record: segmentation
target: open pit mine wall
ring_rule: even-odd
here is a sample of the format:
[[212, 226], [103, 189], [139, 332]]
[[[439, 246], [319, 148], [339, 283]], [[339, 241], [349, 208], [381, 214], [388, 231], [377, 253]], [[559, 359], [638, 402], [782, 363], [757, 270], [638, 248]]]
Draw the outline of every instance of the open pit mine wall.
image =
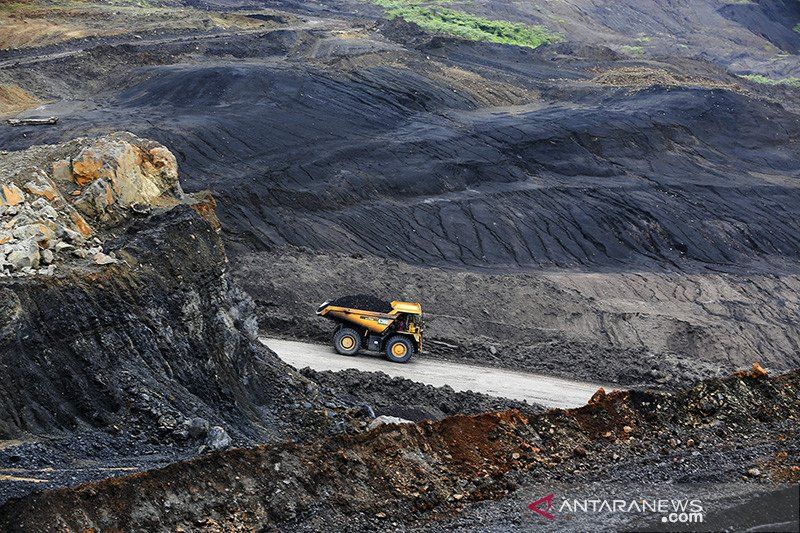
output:
[[[51, 434], [89, 428], [135, 430], [151, 435], [199, 418], [226, 428], [234, 440], [264, 439], [287, 400], [308, 398], [307, 381], [256, 341], [257, 327], [251, 298], [228, 283], [226, 258], [211, 195], [198, 194], [167, 197], [168, 191], [136, 214], [114, 197], [112, 218], [107, 211], [86, 219], [95, 235], [103, 238], [101, 262], [70, 256], [64, 251], [55, 253], [56, 271], [23, 270], [0, 276], [0, 419], [0, 440], [32, 434]], [[108, 170], [110, 195], [144, 174], [138, 165], [122, 165], [118, 155], [150, 142], [124, 135], [97, 140], [99, 176]], [[54, 182], [53, 209], [66, 212], [102, 178], [94, 177], [92, 183], [78, 183], [77, 194], [61, 193], [76, 186], [75, 179]], [[24, 214], [17, 204], [11, 216], [7, 211], [2, 220], [9, 224]], [[53, 246], [54, 237], [38, 241], [41, 254]], [[52, 168], [45, 159], [40, 168]], [[57, 226], [53, 234], [66, 231]], [[147, 157], [135, 159], [144, 165]]]
[[82, 426], [104, 427], [150, 417], [154, 427], [161, 416], [186, 417], [194, 415], [214, 420], [224, 416], [226, 425], [245, 433], [253, 432], [244, 420], [257, 420], [255, 406], [271, 388], [265, 384], [271, 374], [266, 358], [271, 355], [258, 349], [244, 331], [248, 305], [229, 284], [224, 273], [226, 261], [219, 237], [210, 225], [187, 206], [179, 206], [134, 225], [118, 242], [117, 254], [132, 262], [95, 271], [71, 273], [63, 277], [35, 277], [14, 279], [0, 284], [0, 359], [4, 377], [0, 386], [0, 438], [12, 438], [26, 432], [47, 432], [76, 429]]

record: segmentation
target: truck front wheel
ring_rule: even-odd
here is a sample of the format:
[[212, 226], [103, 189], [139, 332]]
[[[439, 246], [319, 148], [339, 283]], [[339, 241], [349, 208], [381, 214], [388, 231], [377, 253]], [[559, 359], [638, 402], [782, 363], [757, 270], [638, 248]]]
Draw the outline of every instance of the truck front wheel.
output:
[[351, 328], [343, 327], [336, 332], [334, 336], [333, 342], [335, 350], [340, 354], [350, 356], [355, 354], [361, 349], [361, 336], [357, 331]]
[[410, 360], [414, 352], [414, 348], [412, 343], [407, 337], [400, 335], [395, 335], [388, 340], [386, 344], [386, 356], [390, 361], [398, 363], [405, 363]]

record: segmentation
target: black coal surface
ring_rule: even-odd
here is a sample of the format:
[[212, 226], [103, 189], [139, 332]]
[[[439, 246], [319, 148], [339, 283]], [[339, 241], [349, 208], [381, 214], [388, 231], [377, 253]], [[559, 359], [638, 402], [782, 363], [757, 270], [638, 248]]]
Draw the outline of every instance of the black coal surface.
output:
[[342, 296], [330, 302], [330, 305], [344, 307], [366, 310], [378, 312], [387, 313], [391, 311], [392, 307], [390, 303], [373, 296], [364, 294]]
[[[647, 86], [632, 90], [597, 86], [590, 81], [598, 71], [632, 64], [614, 54], [550, 47], [532, 50], [443, 39], [393, 26], [355, 44], [318, 32], [289, 30], [208, 40], [93, 49], [92, 60], [106, 82], [96, 90], [86, 83], [85, 58], [70, 56], [37, 65], [36, 87], [48, 101], [67, 85], [92, 91], [75, 95], [98, 105], [48, 109], [62, 118], [55, 127], [20, 129], [0, 124], [0, 146], [10, 150], [99, 131], [128, 130], [164, 143], [177, 154], [186, 190], [213, 189], [232, 255], [293, 245], [317, 252], [356, 253], [425, 265], [502, 271], [544, 269], [711, 271], [770, 270], [800, 259], [800, 200], [795, 181], [800, 172], [800, 119], [791, 94], [776, 93], [768, 99], [748, 91], [689, 84], [679, 87]], [[787, 50], [800, 45], [800, 35], [783, 26], [773, 10], [753, 5], [728, 7], [725, 16], [752, 29], [763, 28]], [[656, 66], [699, 74], [732, 85], [748, 83], [702, 61], [666, 58]], [[641, 18], [641, 2], [623, 2], [626, 17], [609, 21], [628, 26]], [[25, 81], [32, 76], [29, 65], [7, 66], [8, 75]], [[675, 14], [657, 1], [648, 7], [660, 21]], [[719, 20], [716, 5], [702, 15]], [[60, 80], [46, 91], [39, 80]], [[781, 91], [790, 89], [762, 87], [758, 91]], [[658, 35], [657, 27], [641, 35]]]
[[391, 377], [382, 372], [365, 372], [354, 369], [349, 369], [337, 372], [325, 371], [317, 371], [305, 367], [301, 373], [334, 393], [339, 400], [355, 406], [368, 405], [377, 416], [383, 415], [394, 416], [418, 422], [425, 419], [436, 420], [456, 414], [476, 414], [484, 412], [511, 409], [518, 409], [530, 416], [538, 415], [543, 411], [542, 407], [504, 398], [493, 397], [473, 392], [457, 392], [448, 386], [436, 387], [397, 377]]
[[[549, 268], [712, 270], [773, 265], [800, 259], [800, 201], [793, 178], [800, 174], [800, 117], [777, 104], [728, 91], [697, 88], [653, 88], [609, 94], [610, 88], [585, 89], [576, 102], [567, 94], [553, 94], [534, 105], [514, 105], [486, 112], [472, 95], [451, 90], [420, 69], [388, 69], [378, 64], [347, 73], [301, 64], [288, 68], [246, 63], [234, 65], [171, 65], [147, 67], [121, 92], [100, 96], [110, 99], [107, 110], [66, 117], [56, 127], [27, 131], [23, 138], [17, 129], [0, 125], [0, 144], [16, 148], [32, 142], [50, 142], [92, 131], [126, 129], [162, 142], [176, 152], [187, 190], [213, 189], [232, 254], [289, 245], [327, 252], [360, 253], [425, 265], [510, 270]], [[529, 55], [525, 81], [549, 74]], [[481, 69], [479, 56], [460, 57], [463, 68]], [[530, 53], [497, 49], [496, 59]]]

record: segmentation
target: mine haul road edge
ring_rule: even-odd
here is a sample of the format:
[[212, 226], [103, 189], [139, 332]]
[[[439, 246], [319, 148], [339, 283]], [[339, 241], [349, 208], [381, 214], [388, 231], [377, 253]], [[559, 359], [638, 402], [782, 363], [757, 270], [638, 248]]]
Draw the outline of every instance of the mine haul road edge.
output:
[[382, 372], [393, 377], [399, 377], [438, 387], [448, 385], [456, 391], [470, 391], [537, 404], [547, 407], [572, 408], [583, 406], [601, 386], [608, 391], [614, 389], [603, 385], [517, 371], [431, 359], [424, 356], [416, 358], [405, 364], [392, 364], [378, 355], [363, 353], [353, 356], [338, 355], [329, 345], [317, 344], [263, 337], [260, 341], [270, 348], [285, 362], [299, 369], [306, 367], [319, 371], [338, 371], [349, 369], [373, 372]]

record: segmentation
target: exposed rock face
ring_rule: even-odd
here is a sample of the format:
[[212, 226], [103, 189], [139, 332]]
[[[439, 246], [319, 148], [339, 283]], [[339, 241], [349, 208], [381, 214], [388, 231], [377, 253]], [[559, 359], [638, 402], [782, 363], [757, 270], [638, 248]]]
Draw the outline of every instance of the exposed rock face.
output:
[[143, 206], [162, 208], [174, 206], [180, 202], [191, 201], [180, 189], [176, 159], [172, 153], [160, 144], [139, 138], [129, 133], [118, 133], [97, 139], [80, 139], [69, 144], [65, 154], [53, 161], [60, 151], [58, 146], [32, 148], [25, 152], [3, 156], [0, 167], [10, 178], [0, 186], [0, 275], [52, 274], [56, 268], [38, 269], [44, 264], [79, 263], [82, 258], [98, 265], [114, 264], [117, 258], [102, 253], [103, 242], [114, 229], [128, 220], [132, 214], [141, 214]]
[[114, 208], [126, 208], [137, 204], [174, 205], [175, 197], [166, 193], [173, 192], [179, 194], [177, 163], [174, 156], [164, 147], [155, 143], [123, 138], [117, 139], [112, 138], [83, 149], [71, 162], [67, 160], [55, 163], [59, 166], [59, 177], [80, 187], [75, 205], [83, 215], [107, 220], [114, 217]]
[[[208, 435], [210, 448], [226, 448], [233, 440], [249, 442], [282, 435], [292, 417], [302, 418], [312, 410], [286, 409], [288, 403], [320, 405], [315, 387], [256, 342], [252, 300], [230, 285], [225, 273], [227, 264], [210, 195], [184, 195], [178, 184], [175, 157], [162, 146], [127, 134], [114, 134], [97, 140], [83, 139], [62, 145], [39, 147], [6, 156], [0, 167], [12, 178], [3, 185], [0, 268], [15, 275], [0, 281], [0, 439], [36, 434], [54, 434], [81, 429], [134, 428], [148, 437], [179, 440]], [[194, 420], [203, 419], [204, 432], [196, 433]]]

